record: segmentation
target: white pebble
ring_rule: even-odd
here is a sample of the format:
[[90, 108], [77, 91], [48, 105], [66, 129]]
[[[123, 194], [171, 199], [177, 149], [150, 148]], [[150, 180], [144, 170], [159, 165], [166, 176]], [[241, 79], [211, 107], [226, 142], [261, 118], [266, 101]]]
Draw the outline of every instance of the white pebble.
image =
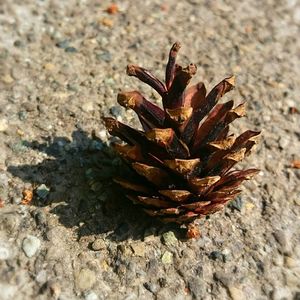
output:
[[90, 112], [94, 110], [94, 106], [93, 102], [87, 102], [82, 105], [82, 110], [85, 112]]
[[85, 300], [97, 300], [99, 299], [96, 293], [92, 291], [88, 291], [85, 295]]
[[300, 7], [297, 7], [294, 11], [294, 16], [293, 14], [294, 20], [296, 23], [300, 23]]
[[291, 100], [292, 99], [287, 99], [285, 104], [287, 105], [285, 106], [291, 107], [295, 107], [296, 106], [295, 101]]
[[273, 293], [273, 299], [276, 300], [288, 299], [292, 299], [291, 290], [286, 287], [276, 287], [276, 288]]
[[287, 5], [288, 7], [292, 7], [296, 5], [297, 4], [297, 0], [287, 0]]
[[1, 132], [5, 131], [8, 127], [8, 121], [5, 119], [1, 119], [0, 122], [0, 132]]
[[9, 258], [10, 256], [10, 252], [8, 246], [6, 244], [0, 243], [0, 260], [5, 260]]
[[12, 300], [15, 295], [17, 291], [17, 286], [14, 286], [6, 283], [2, 283], [0, 282], [1, 297], [0, 299], [3, 300]]
[[27, 257], [31, 257], [35, 255], [38, 251], [40, 247], [41, 243], [39, 239], [38, 238], [34, 236], [29, 235], [23, 240], [22, 247], [22, 248], [24, 252]]
[[36, 277], [36, 281], [41, 284], [45, 283], [47, 280], [47, 274], [46, 270], [41, 270], [41, 271], [37, 273]]
[[102, 131], [98, 131], [100, 132], [98, 133], [100, 138], [104, 140], [105, 138], [106, 140], [107, 136], [106, 130], [100, 130]]
[[246, 298], [243, 292], [243, 290], [238, 287], [232, 286], [230, 286], [228, 287], [231, 298], [231, 299], [236, 300], [244, 299]]

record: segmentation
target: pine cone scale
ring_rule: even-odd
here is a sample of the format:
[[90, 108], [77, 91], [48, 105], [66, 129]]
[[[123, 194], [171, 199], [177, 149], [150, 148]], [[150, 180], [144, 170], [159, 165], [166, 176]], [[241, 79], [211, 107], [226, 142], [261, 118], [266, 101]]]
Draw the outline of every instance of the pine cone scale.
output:
[[200, 83], [194, 85], [186, 89], [187, 90], [183, 93], [184, 99], [183, 107], [191, 107], [194, 109], [192, 110], [197, 110], [204, 105], [206, 98], [206, 89], [204, 83], [200, 82]]

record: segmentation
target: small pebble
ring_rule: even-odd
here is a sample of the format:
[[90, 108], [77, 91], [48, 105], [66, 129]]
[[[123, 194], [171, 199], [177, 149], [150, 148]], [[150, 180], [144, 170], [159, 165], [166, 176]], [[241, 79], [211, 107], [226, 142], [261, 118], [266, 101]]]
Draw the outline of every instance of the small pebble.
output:
[[239, 300], [246, 299], [244, 292], [238, 287], [233, 286], [229, 286], [228, 288], [231, 299], [235, 300]]
[[171, 252], [167, 251], [165, 251], [161, 258], [163, 264], [171, 264], [173, 261], [173, 254]]
[[65, 47], [65, 52], [70, 53], [76, 53], [77, 51], [78, 50], [74, 47], [67, 47], [66, 49]]
[[290, 240], [286, 231], [282, 230], [276, 230], [273, 234], [276, 240], [280, 246], [280, 249], [282, 253], [286, 253], [290, 250], [291, 246]]
[[7, 130], [8, 128], [8, 123], [7, 119], [1, 118], [0, 121], [0, 132], [3, 132]]
[[58, 298], [61, 293], [61, 287], [59, 283], [57, 282], [49, 282], [48, 284], [51, 295], [54, 299], [58, 299]]
[[100, 139], [105, 140], [107, 139], [107, 135], [106, 130], [100, 130], [98, 134], [99, 134]]
[[[0, 282], [0, 288], [1, 294], [0, 299], [3, 300], [9, 300], [14, 299], [14, 295], [15, 297], [18, 291], [18, 287], [14, 285], [12, 285], [5, 283]], [[18, 298], [17, 296], [16, 299]]]
[[47, 280], [47, 272], [46, 270], [42, 270], [36, 274], [35, 280], [40, 284], [42, 284], [46, 282]]
[[274, 291], [273, 292], [272, 299], [274, 300], [278, 300], [293, 299], [292, 296], [290, 289], [286, 287], [275, 287]]
[[32, 103], [30, 102], [26, 102], [22, 104], [22, 106], [27, 112], [31, 112], [35, 110], [36, 106]]
[[109, 51], [105, 51], [99, 54], [96, 54], [96, 56], [97, 60], [101, 61], [110, 62], [112, 59], [111, 53]]
[[[285, 269], [284, 272], [285, 281], [288, 287], [293, 288], [299, 284], [299, 271], [298, 273], [293, 271], [294, 270]], [[300, 298], [298, 299], [300, 300]]]
[[7, 187], [8, 185], [9, 178], [8, 177], [5, 173], [0, 173], [0, 187]]
[[245, 205], [246, 210], [249, 212], [254, 208], [255, 208], [255, 205], [253, 203], [249, 202], [248, 201]]
[[21, 110], [18, 114], [19, 119], [22, 121], [26, 120], [27, 118], [27, 112], [22, 110], [22, 112]]
[[97, 300], [99, 299], [97, 295], [94, 291], [89, 291], [85, 293], [84, 297], [86, 297], [83, 299], [88, 300]]
[[299, 268], [300, 266], [300, 261], [291, 257], [287, 256], [285, 258], [285, 264], [288, 268], [292, 269], [295, 268]]
[[10, 257], [10, 253], [9, 246], [3, 243], [0, 243], [0, 260], [5, 260], [9, 258]]
[[224, 263], [225, 259], [225, 255], [222, 252], [218, 251], [212, 251], [209, 256], [210, 259], [223, 261]]
[[18, 40], [14, 41], [13, 45], [16, 47], [21, 47], [23, 45], [22, 41]]
[[68, 40], [64, 40], [62, 41], [61, 41], [57, 43], [56, 44], [57, 47], [60, 48], [64, 49], [68, 47], [69, 43], [69, 41]]
[[102, 18], [104, 19], [99, 20], [99, 24], [100, 23], [105, 26], [108, 27], [112, 27], [113, 25], [113, 20], [106, 18]]
[[274, 173], [276, 173], [278, 169], [278, 167], [274, 162], [273, 160], [266, 160], [265, 162], [265, 166], [267, 170], [268, 171]]
[[279, 147], [282, 149], [286, 149], [286, 148], [290, 143], [289, 137], [288, 139], [286, 136], [281, 136], [278, 143], [279, 143]]
[[44, 199], [46, 198], [49, 193], [50, 189], [44, 184], [41, 184], [36, 190], [36, 192], [39, 198]]
[[15, 153], [18, 154], [26, 151], [27, 150], [29, 149], [24, 145], [25, 144], [21, 141], [18, 142], [11, 145], [10, 146], [11, 150]]
[[12, 199], [12, 203], [15, 204], [20, 204], [22, 201], [22, 197], [18, 196], [14, 196]]
[[22, 247], [22, 248], [26, 256], [29, 257], [29, 258], [34, 256], [38, 251], [41, 245], [41, 244], [40, 240], [36, 237], [31, 235], [29, 235], [23, 240]]
[[106, 11], [107, 13], [112, 14], [117, 14], [119, 12], [119, 8], [117, 4], [113, 3], [106, 9]]
[[45, 70], [52, 71], [55, 69], [55, 65], [51, 63], [47, 63], [46, 64], [45, 63], [43, 67]]
[[118, 117], [122, 115], [122, 108], [119, 106], [114, 106], [110, 108], [110, 112], [113, 116], [117, 118]]
[[90, 112], [94, 110], [94, 103], [92, 102], [85, 102], [82, 106], [82, 110], [85, 112]]
[[47, 112], [47, 105], [46, 105], [42, 103], [38, 105], [38, 109], [41, 114], [46, 114]]
[[294, 9], [293, 16], [295, 22], [299, 24], [300, 24], [300, 7], [298, 7]]
[[104, 240], [102, 239], [96, 239], [92, 244], [92, 246], [91, 246], [93, 250], [98, 251], [106, 248], [106, 245]]
[[107, 79], [106, 77], [104, 81], [105, 85], [109, 86], [113, 86], [111, 87], [115, 86], [116, 82], [113, 78], [109, 77]]
[[175, 246], [176, 245], [178, 241], [174, 233], [175, 232], [169, 231], [167, 232], [165, 232], [162, 236], [162, 240], [165, 245], [169, 247]]
[[137, 244], [132, 244], [131, 247], [133, 251], [136, 256], [144, 257], [145, 255], [145, 248], [144, 244], [140, 243], [135, 243]]
[[275, 266], [281, 266], [279, 267], [283, 266], [284, 261], [284, 257], [283, 256], [279, 254], [275, 254], [274, 256], [273, 254], [272, 261]]
[[2, 76], [2, 78], [1, 78], [3, 83], [8, 84], [10, 84], [14, 82], [14, 80], [10, 74], [5, 74], [7, 75]]
[[81, 290], [87, 290], [91, 288], [94, 284], [96, 280], [96, 276], [94, 272], [92, 270], [88, 269], [81, 269], [77, 274], [76, 279], [76, 283], [77, 287]]
[[24, 131], [20, 130], [22, 129], [17, 129], [16, 133], [17, 131], [17, 133], [20, 137], [23, 136], [24, 136]]
[[241, 196], [237, 196], [239, 197], [236, 197], [236, 199], [230, 202], [229, 207], [239, 211], [240, 212], [241, 212], [243, 205], [243, 201]]

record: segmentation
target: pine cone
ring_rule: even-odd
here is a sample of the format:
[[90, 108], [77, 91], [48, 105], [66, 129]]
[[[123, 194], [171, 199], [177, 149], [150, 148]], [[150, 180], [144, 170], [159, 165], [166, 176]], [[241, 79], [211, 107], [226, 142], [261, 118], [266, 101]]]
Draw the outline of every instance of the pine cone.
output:
[[218, 105], [219, 98], [234, 88], [234, 75], [219, 82], [207, 95], [205, 85], [201, 82], [186, 88], [197, 69], [195, 65], [191, 64], [184, 68], [176, 64], [176, 57], [180, 47], [180, 43], [175, 43], [170, 50], [168, 62], [166, 67], [165, 84], [145, 69], [134, 65], [127, 66], [127, 75], [135, 77], [149, 85], [159, 93], [162, 99], [162, 108], [150, 102], [139, 91], [123, 92], [118, 95], [118, 101], [120, 105], [134, 110], [138, 116], [144, 131], [132, 128], [112, 118], [105, 118], [106, 127], [111, 135], [118, 137], [126, 143], [116, 144], [115, 149], [134, 170], [135, 178], [115, 178], [115, 182], [122, 186], [126, 192], [127, 197], [142, 207], [145, 212], [151, 216], [157, 217], [164, 222], [172, 222], [184, 224], [222, 209], [226, 203], [235, 198], [242, 191], [238, 188], [243, 181], [249, 179], [259, 171], [257, 169], [239, 170], [231, 170], [236, 164], [249, 154], [260, 132], [248, 130], [236, 138], [233, 134], [228, 134], [230, 122], [245, 115], [245, 102], [233, 108], [233, 100]]

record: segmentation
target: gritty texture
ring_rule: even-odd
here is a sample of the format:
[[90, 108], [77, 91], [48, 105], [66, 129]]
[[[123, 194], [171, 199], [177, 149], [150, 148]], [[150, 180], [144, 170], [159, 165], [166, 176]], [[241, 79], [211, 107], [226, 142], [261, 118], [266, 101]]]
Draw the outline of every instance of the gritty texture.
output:
[[[291, 162], [300, 158], [300, 114], [290, 112], [290, 107], [300, 109], [300, 40], [300, 3], [294, 0], [242, 1], [133, 1], [125, 0], [117, 3], [119, 10], [114, 14], [107, 14], [106, 9], [111, 3], [107, 1], [66, 1], [2, 0], [0, 6], [0, 290], [0, 300], [16, 299], [84, 299], [88, 300], [113, 299], [235, 299], [283, 300], [300, 299], [300, 242], [299, 238], [300, 170], [291, 167]], [[162, 78], [169, 48], [176, 39], [183, 44], [179, 59], [184, 65], [192, 62], [198, 65], [196, 78], [210, 88], [227, 76], [233, 74], [237, 76], [237, 88], [223, 98], [238, 102], [248, 101], [248, 117], [233, 123], [233, 131], [241, 133], [247, 129], [262, 130], [261, 142], [251, 156], [240, 167], [257, 167], [262, 170], [254, 180], [245, 184], [242, 195], [222, 212], [200, 222], [201, 237], [197, 240], [184, 241], [181, 228], [160, 224], [147, 217], [120, 194], [114, 197], [108, 184], [101, 184], [101, 193], [91, 189], [86, 180], [92, 157], [113, 139], [107, 135], [101, 117], [112, 116], [132, 125], [137, 123], [133, 113], [119, 107], [115, 101], [119, 90], [140, 90], [154, 100], [159, 96], [136, 80], [125, 75], [125, 66], [130, 63], [138, 64], [152, 70], [158, 77]], [[32, 200], [24, 197], [26, 190], [34, 191]], [[91, 139], [93, 129], [102, 142]]]

